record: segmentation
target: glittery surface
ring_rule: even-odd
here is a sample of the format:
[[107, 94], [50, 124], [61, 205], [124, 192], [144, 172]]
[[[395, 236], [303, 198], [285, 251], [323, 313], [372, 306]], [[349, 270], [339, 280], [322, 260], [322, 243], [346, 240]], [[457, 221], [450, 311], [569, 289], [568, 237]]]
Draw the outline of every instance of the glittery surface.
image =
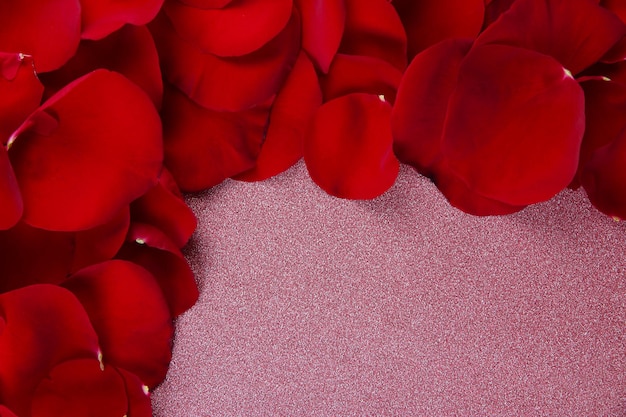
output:
[[199, 217], [199, 228], [187, 252], [200, 284], [201, 294], [198, 304], [178, 320], [171, 367], [165, 382], [152, 394], [155, 417], [238, 416], [345, 416], [560, 415], [595, 416], [626, 415], [626, 226], [595, 212], [581, 192], [565, 191], [553, 200], [502, 218], [476, 218], [451, 208], [432, 183], [404, 166], [396, 186], [375, 201], [344, 201], [328, 196], [310, 182], [301, 163], [284, 174], [263, 183], [227, 182], [188, 201]]

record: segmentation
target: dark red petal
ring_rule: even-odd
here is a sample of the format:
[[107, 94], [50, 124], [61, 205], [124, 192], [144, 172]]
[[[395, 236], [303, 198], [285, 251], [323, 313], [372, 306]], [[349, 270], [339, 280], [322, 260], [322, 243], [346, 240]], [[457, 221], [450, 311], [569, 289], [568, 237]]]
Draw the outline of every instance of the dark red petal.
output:
[[615, 14], [624, 22], [626, 22], [626, 4], [621, 0], [604, 0], [600, 1], [601, 5], [611, 11]]
[[345, 0], [346, 6], [346, 19], [344, 36], [339, 51], [346, 54], [368, 56], [385, 60], [399, 69], [404, 70], [407, 64], [407, 41], [406, 34], [396, 10], [387, 0]]
[[582, 184], [592, 203], [598, 210], [617, 219], [626, 219], [626, 173], [624, 169], [626, 162], [626, 129], [623, 129], [612, 142], [596, 150], [583, 168], [582, 177]]
[[236, 111], [248, 109], [265, 101], [277, 93], [297, 58], [300, 47], [300, 21], [296, 13], [281, 33], [260, 49], [250, 54], [241, 57], [223, 58], [210, 54], [202, 53], [200, 49], [185, 41], [176, 33], [168, 19], [163, 13], [150, 26], [158, 49], [165, 78], [181, 90], [194, 101], [204, 107], [220, 111]]
[[18, 417], [18, 416], [5, 406], [0, 404], [0, 417]]
[[173, 329], [167, 304], [162, 293], [153, 276], [143, 268], [130, 262], [119, 260], [113, 260], [86, 268], [76, 273], [62, 285], [74, 293], [83, 305], [99, 337], [104, 362], [133, 372], [147, 385], [152, 387], [160, 383], [165, 376], [171, 356], [170, 345]]
[[493, 43], [515, 46], [534, 50], [553, 57], [571, 72], [575, 74], [586, 68], [598, 60], [618, 41], [626, 34], [626, 27], [615, 15], [589, 0], [553, 0], [547, 1], [525, 0], [517, 0], [506, 13], [483, 32], [477, 39], [477, 45]]
[[126, 392], [128, 399], [128, 410], [127, 415], [131, 417], [152, 417], [152, 409], [148, 387], [142, 383], [140, 379], [134, 374], [125, 370], [120, 368], [117, 371], [124, 381], [126, 388]]
[[158, 184], [149, 191], [143, 196], [131, 204], [131, 215], [134, 222], [147, 223], [152, 225], [164, 232], [180, 249], [185, 245], [195, 230], [197, 223], [196, 218], [194, 214], [181, 197], [175, 192], [170, 191], [169, 186], [173, 183], [177, 187], [171, 174], [168, 170], [164, 169], [161, 174]]
[[514, 213], [521, 210], [526, 206], [514, 206], [485, 197], [478, 194], [472, 190], [446, 166], [442, 164], [434, 176], [433, 180], [439, 189], [445, 196], [451, 205], [467, 213], [479, 216], [504, 215]]
[[314, 182], [331, 195], [343, 198], [358, 199], [372, 199], [382, 194], [393, 185], [398, 174], [399, 164], [392, 151], [392, 141], [390, 125], [391, 106], [376, 95], [358, 93], [354, 93], [329, 101], [320, 107], [305, 138], [304, 147], [304, 158], [310, 175]]
[[81, 42], [75, 55], [63, 67], [56, 71], [44, 74], [41, 77], [46, 87], [46, 96], [49, 97], [74, 80], [94, 70], [101, 68], [119, 72], [139, 86], [148, 94], [156, 106], [160, 107], [163, 91], [163, 87], [157, 52], [151, 34], [145, 26], [133, 26], [127, 25], [105, 38], [98, 41], [85, 40]]
[[19, 415], [29, 415], [30, 397], [41, 379], [45, 377], [53, 366], [57, 363], [74, 358], [97, 358], [98, 340], [87, 315], [78, 300], [67, 290], [58, 286], [41, 284], [27, 287], [0, 295], [0, 387], [0, 401]]
[[424, 175], [432, 176], [433, 168], [440, 158], [442, 135], [450, 98], [455, 89], [462, 61], [472, 45], [472, 39], [455, 39], [441, 42], [416, 56], [409, 66], [400, 84], [391, 119], [394, 142], [394, 150], [400, 161], [411, 165]]
[[40, 104], [43, 92], [43, 87], [34, 70], [32, 58], [17, 54], [0, 53], [0, 145], [6, 144], [12, 134], [22, 123]]
[[549, 199], [569, 184], [577, 170], [579, 150], [584, 129], [584, 99], [582, 89], [566, 70], [552, 58], [533, 51], [501, 45], [486, 45], [472, 48], [461, 64], [458, 82], [449, 104], [442, 144], [442, 153], [457, 176], [463, 179], [470, 188], [483, 196], [512, 205], [526, 205]]
[[23, 202], [16, 178], [5, 148], [0, 143], [0, 230], [5, 230], [11, 228], [19, 221], [22, 216], [23, 210]]
[[392, 104], [395, 102], [396, 92], [403, 73], [387, 62], [380, 59], [364, 56], [337, 54], [327, 75], [321, 77], [320, 81], [325, 102], [350, 93], [360, 92], [384, 96], [386, 101]]
[[404, 0], [394, 0], [392, 3], [398, 12], [407, 33], [408, 43], [408, 52], [409, 60], [426, 48], [446, 39], [462, 37], [476, 37], [482, 28], [485, 9], [484, 0], [448, 0], [426, 1]]
[[166, 85], [163, 116], [165, 151], [165, 163], [181, 188], [186, 191], [199, 191], [218, 184], [227, 178], [252, 168], [259, 154], [269, 114], [269, 106], [265, 105], [238, 112], [218, 112], [201, 107], [175, 88]]
[[143, 194], [156, 183], [162, 162], [162, 141], [160, 120], [152, 102], [142, 90], [119, 74], [103, 70], [97, 70], [72, 83], [42, 105], [21, 127], [9, 153], [24, 200], [24, 221], [36, 227], [45, 229], [73, 231], [93, 228], [108, 221], [133, 200]]
[[81, 4], [82, 20], [82, 38], [95, 40], [104, 38], [126, 24], [143, 25], [151, 21], [157, 14], [163, 4], [164, 0], [127, 0], [123, 1], [115, 0], [80, 0]]
[[492, 0], [490, 1], [485, 1], [485, 12], [483, 28], [485, 28], [490, 25], [494, 22], [505, 12], [506, 12], [515, 1], [516, 0]]
[[344, 31], [346, 15], [346, 11], [345, 0], [294, 0], [295, 5], [300, 11], [302, 18], [302, 47], [309, 55], [316, 66], [324, 73], [328, 72], [331, 63], [338, 50]]
[[189, 6], [196, 7], [202, 9], [218, 9], [223, 8], [230, 4], [234, 0], [176, 0], [181, 3]]
[[199, 48], [203, 52], [225, 57], [239, 56], [248, 54], [259, 49], [280, 33], [286, 26], [292, 15], [293, 0], [256, 0], [236, 1], [221, 9], [201, 9], [188, 6], [176, 0], [168, 0], [163, 9], [180, 37]]
[[90, 416], [97, 417], [122, 416], [127, 415], [128, 401], [123, 380], [113, 367], [101, 367], [97, 359], [78, 359], [62, 363], [54, 367], [47, 378], [43, 379], [37, 388], [32, 402], [32, 417], [81, 417]]
[[171, 315], [175, 317], [181, 314], [193, 306], [198, 299], [198, 291], [194, 276], [187, 262], [173, 242], [163, 233], [150, 225], [134, 223], [129, 231], [127, 242], [119, 253], [118, 257], [140, 265], [153, 274], [165, 297], [169, 307]]
[[236, 176], [236, 179], [247, 181], [256, 181], [265, 179], [283, 172], [297, 162], [302, 156], [302, 145], [305, 132], [322, 101], [317, 75], [311, 62], [305, 54], [301, 53], [299, 58], [273, 104], [270, 116], [266, 137], [253, 169]]
[[58, 284], [68, 277], [74, 253], [74, 238], [71, 233], [57, 232], [52, 232], [34, 228], [23, 223], [19, 223], [14, 227], [5, 231], [0, 231], [0, 268], [2, 272], [0, 282], [0, 293], [33, 284], [42, 283]]
[[18, 1], [0, 1], [0, 51], [12, 53], [22, 53], [33, 57], [36, 70], [41, 73], [56, 69], [65, 63], [75, 52], [80, 39], [80, 7], [79, 0], [22, 0]]
[[95, 228], [75, 233], [74, 240], [74, 255], [71, 268], [72, 273], [93, 264], [112, 259], [119, 250], [124, 242], [130, 225], [130, 214], [128, 206], [126, 206], [108, 222]]

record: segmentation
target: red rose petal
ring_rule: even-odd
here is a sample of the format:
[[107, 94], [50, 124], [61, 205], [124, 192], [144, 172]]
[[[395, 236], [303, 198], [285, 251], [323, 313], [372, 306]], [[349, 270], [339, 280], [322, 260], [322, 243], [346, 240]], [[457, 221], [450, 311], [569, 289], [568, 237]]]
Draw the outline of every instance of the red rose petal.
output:
[[4, 405], [0, 405], [0, 417], [19, 417]]
[[402, 77], [402, 72], [387, 62], [380, 59], [364, 56], [337, 54], [326, 76], [321, 77], [320, 81], [325, 102], [346, 94], [360, 92], [384, 96], [385, 100], [392, 104], [395, 102], [396, 92]]
[[475, 191], [483, 196], [512, 205], [526, 205], [549, 199], [569, 184], [576, 171], [580, 146], [584, 129], [584, 99], [582, 90], [573, 78], [552, 58], [532, 51], [500, 45], [473, 47], [461, 64], [457, 86], [449, 104], [442, 144], [442, 153], [449, 163], [451, 169]]
[[65, 280], [69, 274], [74, 252], [74, 237], [71, 233], [53, 232], [34, 228], [23, 223], [19, 223], [14, 227], [5, 231], [0, 231], [0, 268], [2, 272], [0, 283], [0, 293], [23, 287], [28, 285], [42, 283], [58, 284]]
[[302, 156], [304, 135], [316, 111], [322, 103], [322, 99], [317, 75], [311, 62], [305, 54], [301, 54], [293, 69], [274, 102], [272, 106], [266, 137], [253, 169], [238, 175], [234, 178], [239, 180], [250, 181], [259, 181], [281, 173], [297, 162]]
[[166, 16], [162, 14], [150, 26], [158, 49], [165, 78], [180, 89], [194, 101], [204, 107], [220, 111], [236, 111], [248, 109], [265, 101], [277, 93], [297, 58], [300, 47], [300, 22], [296, 13], [281, 33], [260, 49], [250, 54], [241, 57], [221, 58], [211, 54], [202, 53], [198, 48], [179, 37]]
[[198, 299], [198, 291], [194, 276], [187, 262], [174, 243], [163, 233], [150, 225], [134, 223], [129, 231], [127, 242], [119, 253], [118, 257], [132, 262], [143, 267], [152, 274], [161, 288], [169, 307], [172, 317], [178, 316], [193, 306]]
[[493, 43], [515, 46], [534, 50], [553, 57], [575, 75], [598, 60], [619, 40], [626, 34], [626, 26], [612, 13], [588, 0], [553, 0], [547, 1], [517, 0], [506, 13], [483, 32], [477, 39], [477, 45]]
[[128, 403], [124, 382], [114, 368], [110, 367], [101, 368], [97, 359], [78, 359], [62, 363], [53, 368], [48, 377], [42, 380], [35, 393], [32, 405], [32, 417], [80, 417], [89, 416], [98, 417], [121, 416], [127, 415]]
[[128, 410], [127, 415], [133, 417], [152, 417], [152, 410], [149, 392], [148, 391], [148, 387], [144, 385], [136, 375], [123, 369], [116, 369], [124, 381], [125, 386], [128, 399]]
[[36, 70], [40, 72], [47, 72], [58, 68], [66, 62], [75, 52], [80, 39], [80, 7], [79, 0], [21, 0], [17, 1], [0, 1], [0, 51], [12, 53], [22, 53], [33, 57]]
[[[147, 223], [152, 225], [164, 232], [180, 249], [185, 245], [195, 230], [197, 223], [195, 215], [179, 195], [178, 187], [175, 183], [173, 178], [168, 170], [164, 169], [161, 174], [158, 184], [149, 191], [143, 196], [131, 204], [131, 214], [134, 222]], [[169, 190], [172, 183], [176, 188], [176, 193]]]
[[394, 150], [400, 161], [410, 164], [423, 174], [430, 176], [434, 173], [434, 166], [439, 160], [443, 130], [450, 98], [455, 89], [462, 61], [472, 45], [472, 39], [456, 39], [442, 42], [422, 52], [410, 64], [400, 84], [391, 119], [394, 142]]
[[8, 152], [24, 199], [24, 221], [36, 227], [45, 229], [73, 231], [93, 228], [108, 221], [124, 207], [156, 184], [162, 161], [162, 144], [160, 119], [151, 101], [141, 89], [119, 74], [103, 70], [97, 70], [70, 84], [47, 102], [25, 122]]
[[314, 63], [323, 73], [327, 73], [334, 57], [338, 50], [344, 31], [346, 15], [345, 0], [294, 0], [295, 4], [300, 11], [302, 18], [302, 47], [309, 55]]
[[399, 165], [392, 151], [392, 142], [390, 124], [391, 106], [375, 95], [359, 93], [354, 93], [329, 101], [320, 107], [305, 138], [304, 147], [304, 158], [310, 175], [314, 182], [331, 195], [343, 198], [358, 199], [371, 199], [380, 195], [393, 185], [398, 173]]
[[339, 51], [346, 54], [368, 56], [385, 60], [399, 69], [404, 70], [407, 64], [407, 40], [405, 31], [401, 21], [394, 7], [386, 0], [345, 0], [346, 6], [346, 19], [344, 36]]
[[34, 70], [32, 58], [15, 54], [0, 53], [0, 144], [6, 144], [11, 135], [40, 104], [43, 92], [43, 87]]
[[128, 207], [124, 207], [121, 211], [108, 222], [93, 229], [77, 232], [74, 234], [74, 255], [71, 268], [72, 273], [93, 264], [112, 259], [116, 254], [124, 243], [130, 224], [130, 213]]
[[23, 202], [16, 178], [5, 148], [0, 143], [0, 231], [8, 229], [14, 226], [19, 221], [22, 216], [23, 210]]
[[66, 289], [56, 286], [43, 284], [31, 286], [0, 295], [0, 385], [3, 389], [0, 393], [0, 401], [19, 415], [29, 415], [30, 398], [42, 378], [46, 376], [54, 364], [73, 358], [96, 358], [98, 347], [97, 337], [83, 308], [77, 299]]
[[143, 268], [130, 262], [119, 260], [113, 260], [86, 268], [76, 273], [62, 285], [72, 291], [84, 306], [99, 337], [104, 362], [133, 372], [148, 386], [153, 387], [162, 381], [165, 376], [171, 356], [170, 345], [173, 329], [168, 308], [160, 288], [151, 274]]
[[174, 28], [181, 38], [194, 45], [204, 52], [224, 57], [241, 56], [257, 50], [279, 34], [286, 26], [292, 15], [293, 0], [250, 0], [234, 2], [221, 9], [201, 9], [185, 5], [175, 0], [170, 0], [165, 3], [163, 10], [170, 20]]
[[181, 3], [190, 6], [202, 9], [218, 9], [223, 8], [230, 4], [234, 0], [176, 0]]
[[603, 0], [599, 2], [602, 6], [606, 8], [615, 14], [624, 22], [626, 22], [626, 4], [621, 0]]
[[623, 129], [617, 137], [610, 143], [596, 150], [583, 168], [582, 177], [582, 184], [590, 200], [595, 207], [602, 212], [617, 219], [626, 219], [626, 173], [624, 169], [626, 158], [626, 129]]
[[483, 28], [487, 27], [497, 20], [504, 12], [506, 12], [515, 1], [516, 0], [494, 0], [490, 1], [485, 1], [485, 14]]
[[156, 106], [160, 108], [163, 91], [163, 86], [158, 57], [155, 45], [149, 30], [143, 26], [133, 26], [127, 25], [105, 38], [97, 41], [85, 40], [81, 42], [75, 55], [61, 69], [45, 74], [41, 77], [46, 87], [46, 96], [49, 97], [74, 80], [98, 68], [102, 68], [121, 73], [140, 87], [148, 94]]
[[154, 19], [164, 2], [164, 0], [127, 0], [123, 1], [115, 0], [80, 0], [82, 16], [82, 38], [95, 40], [104, 38], [126, 24], [143, 25]]
[[448, 0], [426, 1], [404, 0], [394, 0], [392, 3], [397, 10], [407, 32], [409, 60], [426, 48], [446, 39], [465, 37], [476, 37], [480, 31], [483, 24], [485, 9], [484, 0]]
[[219, 112], [200, 107], [175, 88], [166, 86], [163, 113], [165, 152], [165, 163], [181, 188], [186, 191], [199, 191], [218, 184], [227, 178], [252, 168], [259, 154], [269, 114], [269, 106], [261, 106], [238, 112]]

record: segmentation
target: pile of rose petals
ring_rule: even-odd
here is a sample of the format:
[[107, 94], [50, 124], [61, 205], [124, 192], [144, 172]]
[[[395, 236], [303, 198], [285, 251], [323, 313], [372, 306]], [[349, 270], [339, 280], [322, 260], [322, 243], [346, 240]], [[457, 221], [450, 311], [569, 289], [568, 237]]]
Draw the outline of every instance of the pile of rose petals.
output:
[[181, 252], [197, 225], [180, 192], [200, 192], [229, 178], [254, 182], [279, 174], [303, 158], [313, 181], [332, 196], [363, 200], [379, 196], [393, 185], [402, 161], [432, 179], [453, 206], [475, 215], [509, 214], [552, 197], [567, 187], [583, 187], [594, 205], [609, 216], [626, 218], [626, 6], [614, 0], [133, 0], [0, 0], [0, 339], [0, 416], [151, 416], [149, 392], [164, 379], [170, 361], [174, 319], [193, 305], [198, 295], [194, 277]]

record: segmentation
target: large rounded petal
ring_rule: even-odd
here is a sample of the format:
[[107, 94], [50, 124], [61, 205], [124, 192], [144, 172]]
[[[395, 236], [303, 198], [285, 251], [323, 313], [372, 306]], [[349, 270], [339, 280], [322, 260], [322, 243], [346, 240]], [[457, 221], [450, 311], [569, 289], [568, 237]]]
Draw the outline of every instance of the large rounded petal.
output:
[[162, 9], [169, 18], [178, 34], [184, 39], [197, 47], [204, 52], [224, 57], [245, 55], [257, 50], [266, 44], [283, 30], [292, 16], [293, 0], [258, 0], [236, 1], [220, 9], [201, 9], [189, 6], [175, 0], [169, 0]]
[[344, 36], [341, 43], [339, 51], [346, 54], [368, 56], [385, 60], [399, 69], [404, 70], [407, 64], [407, 42], [406, 33], [397, 12], [387, 0], [346, 0], [346, 19]]
[[411, 62], [400, 83], [391, 119], [394, 142], [394, 150], [400, 161], [411, 165], [424, 175], [432, 175], [435, 163], [440, 159], [441, 141], [450, 98], [455, 90], [461, 63], [472, 45], [472, 39], [459, 39], [444, 41], [422, 52]]
[[80, 39], [80, 5], [79, 0], [21, 0], [17, 1], [0, 1], [0, 51], [14, 53], [20, 53], [33, 56], [36, 72], [47, 72], [58, 68], [66, 62], [75, 52]]
[[626, 173], [624, 169], [626, 162], [626, 129], [623, 129], [615, 139], [608, 144], [596, 150], [583, 168], [582, 175], [582, 184], [590, 200], [595, 207], [602, 212], [617, 219], [626, 219]]
[[311, 62], [303, 52], [299, 58], [284, 85], [273, 104], [269, 118], [269, 124], [262, 147], [255, 164], [254, 168], [234, 177], [239, 180], [250, 181], [256, 181], [265, 179], [283, 172], [297, 162], [302, 156], [304, 135], [316, 111], [322, 103], [322, 98], [316, 72]]
[[160, 119], [149, 97], [138, 87], [119, 74], [103, 70], [97, 70], [70, 84], [45, 103], [20, 128], [10, 142], [9, 154], [24, 200], [24, 221], [36, 227], [52, 230], [76, 231], [95, 227], [108, 221], [126, 205], [156, 184], [162, 161], [162, 144]]
[[310, 175], [314, 182], [331, 195], [343, 198], [358, 199], [372, 199], [382, 194], [393, 185], [398, 174], [399, 164], [392, 151], [392, 141], [390, 125], [391, 105], [375, 95], [360, 93], [353, 93], [327, 102], [319, 109], [305, 138], [304, 149], [304, 159]]
[[300, 11], [302, 18], [302, 48], [308, 53], [316, 67], [324, 73], [328, 72], [331, 63], [338, 50], [344, 31], [346, 15], [346, 11], [345, 0], [293, 0]]
[[177, 184], [168, 170], [164, 169], [161, 174], [159, 179], [159, 183], [143, 196], [131, 204], [131, 215], [134, 222], [147, 223], [152, 225], [159, 229], [169, 236], [176, 245], [181, 248], [185, 245], [195, 230], [197, 223], [196, 217], [180, 195]]
[[553, 57], [572, 73], [576, 74], [595, 62], [626, 34], [626, 27], [617, 16], [589, 0], [552, 0], [548, 1], [516, 0], [507, 12], [485, 30], [477, 39], [477, 44], [497, 43], [530, 49]]
[[185, 41], [177, 34], [167, 16], [160, 14], [150, 27], [154, 36], [160, 58], [165, 79], [176, 86], [195, 102], [204, 107], [220, 111], [238, 111], [248, 109], [265, 101], [277, 93], [297, 58], [300, 47], [300, 19], [295, 12], [290, 21], [281, 33], [260, 49], [250, 54], [240, 57], [225, 58], [205, 53], [191, 43]]
[[40, 104], [43, 92], [43, 87], [36, 74], [34, 69], [32, 57], [16, 54], [0, 53], [0, 145], [6, 144], [13, 131], [19, 127], [22, 123]]
[[23, 202], [17, 181], [6, 150], [0, 143], [0, 231], [8, 229], [14, 226], [19, 221], [22, 216], [23, 210]]
[[127, 415], [128, 407], [128, 401], [124, 381], [115, 369], [111, 367], [102, 367], [98, 360], [94, 359], [81, 359], [66, 361], [54, 367], [46, 378], [41, 381], [34, 394], [32, 405], [32, 417], [99, 417], [122, 416]]
[[199, 191], [218, 184], [227, 178], [252, 168], [260, 151], [269, 115], [269, 106], [265, 105], [238, 112], [220, 112], [201, 107], [175, 88], [166, 86], [163, 113], [165, 152], [165, 163], [181, 188], [186, 191]]
[[130, 262], [119, 260], [113, 260], [86, 268], [76, 273], [62, 285], [73, 292], [83, 305], [99, 337], [104, 363], [123, 368], [136, 374], [146, 385], [153, 387], [162, 381], [165, 376], [171, 356], [170, 345], [173, 329], [167, 304], [162, 293], [153, 276], [143, 268]]
[[85, 40], [81, 42], [75, 55], [60, 69], [46, 74], [42, 74], [41, 78], [46, 86], [46, 96], [49, 97], [74, 80], [96, 69], [103, 68], [120, 73], [139, 86], [148, 94], [158, 108], [160, 107], [163, 91], [162, 78], [159, 65], [159, 60], [154, 42], [148, 29], [144, 26], [132, 26], [128, 25], [99, 41]]
[[87, 315], [78, 300], [67, 290], [57, 286], [44, 284], [27, 287], [0, 295], [0, 401], [19, 415], [29, 415], [30, 399], [40, 380], [45, 377], [55, 364], [74, 358], [92, 358], [96, 361], [98, 349], [98, 340]]
[[569, 184], [576, 172], [580, 147], [584, 130], [584, 99], [582, 89], [565, 69], [552, 58], [532, 51], [500, 45], [487, 45], [472, 49], [461, 64], [458, 82], [450, 102], [442, 142], [442, 153], [449, 163], [450, 168], [476, 192], [486, 197], [512, 205], [527, 205], [550, 199]]
[[472, 38], [477, 36], [482, 27], [485, 10], [484, 0], [448, 0], [426, 1], [404, 0], [394, 0], [392, 3], [397, 10], [407, 32], [409, 60], [426, 48], [447, 39], [467, 37]]
[[186, 260], [176, 246], [167, 236], [157, 229], [147, 224], [134, 223], [130, 229], [126, 243], [118, 255], [119, 259], [125, 259], [143, 267], [152, 274], [161, 288], [169, 307], [172, 317], [178, 316], [193, 306], [198, 299], [198, 291], [194, 276]]
[[115, 0], [80, 0], [81, 4], [82, 20], [82, 38], [95, 40], [104, 38], [126, 24], [143, 25], [151, 21], [157, 14], [163, 4], [164, 0], [127, 0], [123, 1]]

